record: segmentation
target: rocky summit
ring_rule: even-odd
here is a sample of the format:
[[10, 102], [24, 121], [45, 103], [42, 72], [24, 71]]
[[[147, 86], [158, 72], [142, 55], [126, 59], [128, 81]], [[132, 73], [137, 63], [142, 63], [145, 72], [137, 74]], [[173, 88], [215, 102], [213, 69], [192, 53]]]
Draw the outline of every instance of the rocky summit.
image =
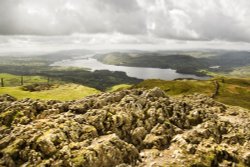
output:
[[216, 101], [209, 97], [198, 94], [175, 97], [168, 97], [161, 89], [155, 88], [150, 90], [138, 89], [126, 90], [110, 93], [103, 93], [87, 97], [81, 100], [67, 102], [34, 100], [30, 99], [18, 100], [8, 95], [1, 95], [0, 100], [0, 166], [13, 167], [19, 166], [26, 167], [49, 166], [58, 167], [62, 166], [83, 167], [131, 167], [136, 166], [141, 167], [148, 166], [152, 167], [169, 166], [186, 167], [219, 166], [223, 167], [250, 166], [250, 112], [243, 108], [227, 106]]

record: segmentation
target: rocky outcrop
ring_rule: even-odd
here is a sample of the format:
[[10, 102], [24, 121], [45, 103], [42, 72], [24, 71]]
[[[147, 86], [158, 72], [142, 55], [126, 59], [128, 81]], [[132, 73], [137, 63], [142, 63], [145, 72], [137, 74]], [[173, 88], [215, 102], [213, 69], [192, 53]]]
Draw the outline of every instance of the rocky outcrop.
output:
[[37, 91], [50, 90], [52, 88], [58, 86], [56, 85], [45, 83], [33, 83], [35, 84], [26, 85], [22, 86], [22, 89], [26, 91], [34, 92]]
[[229, 107], [217, 102], [206, 96], [197, 94], [173, 98], [166, 96], [162, 90], [155, 88], [150, 90], [137, 89], [127, 90], [111, 93], [106, 93], [90, 96], [78, 101], [63, 102], [51, 100], [46, 101], [26, 99], [18, 101], [10, 96], [4, 95], [0, 97], [0, 166], [77, 166], [104, 167], [117, 166], [121, 167], [130, 166], [236, 166], [248, 166], [250, 161], [250, 116], [249, 111], [236, 107]]

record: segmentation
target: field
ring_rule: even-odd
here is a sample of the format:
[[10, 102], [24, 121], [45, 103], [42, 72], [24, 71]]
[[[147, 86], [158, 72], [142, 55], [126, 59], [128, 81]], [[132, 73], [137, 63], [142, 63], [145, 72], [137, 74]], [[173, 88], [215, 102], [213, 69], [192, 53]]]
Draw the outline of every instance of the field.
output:
[[[101, 92], [100, 91], [94, 88], [89, 87], [77, 84], [73, 84], [71, 83], [65, 84], [67, 83], [57, 80], [50, 80], [53, 84], [52, 88], [49, 90], [36, 91], [32, 92], [25, 90], [24, 90], [23, 86], [20, 86], [21, 76], [4, 73], [0, 73], [0, 78], [4, 78], [4, 83], [5, 87], [0, 87], [0, 95], [3, 94], [8, 94], [15, 97], [19, 99], [28, 98], [36, 99], [53, 100], [60, 100], [64, 101], [71, 100], [80, 99], [86, 96], [94, 94]], [[40, 76], [23, 76], [24, 86], [28, 85], [37, 84], [46, 84], [48, 80], [47, 81], [48, 78]], [[133, 85], [125, 84], [119, 84], [114, 86], [107, 89], [106, 91], [109, 92], [117, 91], [118, 90], [130, 88]]]
[[[24, 89], [25, 86], [29, 86], [33, 84], [48, 84], [48, 77], [38, 76], [16, 75], [5, 73], [0, 73], [0, 78], [4, 78], [4, 87], [0, 87], [0, 95], [3, 94], [8, 94], [15, 97], [19, 99], [28, 98], [36, 99], [53, 100], [63, 100], [61, 101], [80, 99], [86, 96], [98, 93], [101, 91], [86, 85], [92, 85], [90, 84], [92, 83], [88, 83], [85, 85], [81, 84], [73, 84], [70, 80], [68, 81], [63, 81], [52, 78], [53, 77], [49, 78], [49, 83], [53, 86], [48, 90], [36, 91], [32, 92], [25, 90]], [[107, 89], [102, 91], [108, 91], [110, 92], [128, 88], [132, 86], [128, 84], [119, 84], [109, 87], [108, 83], [106, 87]], [[99, 88], [102, 84], [106, 84], [102, 82], [101, 83], [95, 82], [95, 85], [99, 84]], [[23, 86], [21, 86], [21, 76], [23, 79]], [[109, 79], [113, 79], [110, 76]], [[68, 77], [64, 75], [65, 78]], [[75, 75], [79, 75], [78, 73]], [[70, 74], [73, 75], [73, 73]], [[98, 77], [95, 78], [98, 79]], [[87, 81], [89, 80], [84, 80]]]
[[86, 96], [91, 95], [98, 93], [99, 93], [99, 91], [93, 88], [88, 87], [80, 85], [74, 84], [62, 84], [58, 85], [55, 85], [52, 89], [48, 90], [38, 91], [33, 92], [25, 91], [20, 86], [18, 87], [6, 87], [0, 88], [0, 94], [8, 94], [17, 98], [18, 99], [29, 98], [34, 99], [53, 100], [59, 100], [64, 101], [80, 99]]
[[[4, 73], [0, 73], [0, 78], [3, 78], [4, 80], [4, 85], [7, 86], [17, 86], [21, 85], [21, 76], [15, 75]], [[40, 76], [22, 76], [23, 78], [23, 82], [24, 84], [41, 83], [47, 83], [48, 79], [48, 78]]]
[[25, 76], [27, 75], [22, 76], [23, 78], [23, 86], [19, 86], [21, 85], [21, 76], [4, 73], [0, 73], [0, 78], [4, 78], [4, 87], [0, 87], [0, 95], [3, 94], [8, 94], [17, 98], [18, 99], [29, 98], [33, 99], [54, 100], [60, 100], [64, 101], [71, 100], [80, 99], [86, 96], [94, 94], [99, 93], [99, 91], [93, 88], [81, 85], [69, 83], [64, 82], [59, 80], [53, 79], [50, 78], [49, 82], [52, 86], [49, 90], [33, 91], [33, 92], [25, 90], [24, 91], [24, 86], [35, 84], [47, 84], [48, 82], [48, 77], [38, 76]]

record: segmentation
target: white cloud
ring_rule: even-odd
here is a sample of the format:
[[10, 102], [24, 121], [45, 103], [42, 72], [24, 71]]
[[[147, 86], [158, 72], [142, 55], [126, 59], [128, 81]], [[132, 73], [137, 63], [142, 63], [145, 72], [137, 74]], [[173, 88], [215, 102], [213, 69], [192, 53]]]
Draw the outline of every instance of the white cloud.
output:
[[[163, 45], [168, 41], [182, 41], [186, 44], [190, 41], [200, 41], [204, 44], [207, 41], [241, 42], [250, 43], [250, 23], [249, 19], [250, 13], [250, 0], [159, 0], [82, 0], [84, 1], [75, 0], [0, 0], [0, 34], [6, 35], [6, 39], [2, 35], [0, 41], [4, 41], [9, 39], [17, 38], [16, 36], [12, 38], [12, 35], [33, 37], [27, 43], [34, 43], [34, 47], [44, 46], [46, 42], [53, 45], [59, 44], [76, 45], [112, 44], [146, 44]], [[16, 45], [25, 45], [25, 41], [16, 41]], [[35, 38], [32, 36], [44, 36]], [[41, 44], [42, 41], [46, 41], [42, 44]]]
[[[246, 0], [241, 0], [237, 1], [233, 0], [180, 0], [157, 0], [153, 1], [145, 0], [138, 0], [140, 6], [146, 11], [147, 15], [146, 19], [148, 23], [148, 27], [151, 33], [163, 38], [177, 39], [190, 40], [213, 40], [238, 41], [250, 41], [250, 22], [248, 17], [250, 14], [250, 1]], [[155, 28], [152, 29], [152, 24], [153, 23]]]

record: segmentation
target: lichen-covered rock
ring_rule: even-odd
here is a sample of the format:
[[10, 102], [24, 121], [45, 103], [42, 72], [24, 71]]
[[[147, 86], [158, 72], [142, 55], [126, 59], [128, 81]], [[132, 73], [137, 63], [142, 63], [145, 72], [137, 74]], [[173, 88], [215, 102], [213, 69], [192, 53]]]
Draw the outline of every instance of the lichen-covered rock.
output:
[[18, 100], [16, 98], [7, 94], [2, 94], [4, 95], [0, 95], [0, 102], [8, 101], [12, 102]]
[[47, 101], [27, 99], [17, 100], [7, 95], [0, 96], [0, 166], [64, 166], [109, 167], [116, 166], [120, 167], [131, 166], [233, 166], [249, 166], [250, 136], [250, 115], [249, 111], [236, 107], [229, 107], [215, 101], [207, 96], [196, 94], [173, 98], [168, 96], [158, 88], [150, 90], [139, 89], [118, 91], [118, 92], [93, 95], [77, 101], [62, 102], [53, 100]]
[[89, 166], [94, 167], [107, 166], [113, 166], [125, 163], [135, 164], [136, 161], [139, 157], [139, 152], [134, 146], [123, 141], [118, 137], [114, 134], [110, 134], [112, 135], [105, 135], [98, 138], [92, 141], [92, 142], [89, 146], [79, 150], [80, 151], [74, 152], [73, 158], [67, 163], [71, 166]]
[[164, 91], [156, 87], [157, 88], [154, 88], [148, 91], [149, 92], [144, 92], [143, 96], [147, 97], [146, 98], [152, 97], [156, 98], [155, 97], [157, 98], [162, 97], [166, 97]]
[[244, 154], [243, 157], [243, 161], [246, 165], [250, 166], [250, 152], [248, 152]]

